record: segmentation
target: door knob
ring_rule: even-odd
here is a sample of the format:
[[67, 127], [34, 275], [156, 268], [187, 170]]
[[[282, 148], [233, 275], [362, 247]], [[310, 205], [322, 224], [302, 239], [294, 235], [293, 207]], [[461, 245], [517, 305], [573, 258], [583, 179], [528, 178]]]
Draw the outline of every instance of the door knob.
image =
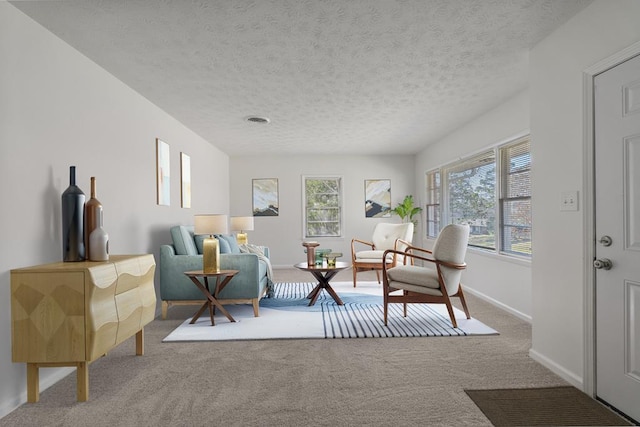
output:
[[612, 240], [610, 236], [605, 235], [600, 238], [599, 243], [606, 247], [610, 246], [612, 244]]
[[604, 259], [598, 259], [594, 260], [593, 265], [596, 269], [600, 269], [609, 270], [612, 268], [612, 261], [606, 258], [602, 258]]

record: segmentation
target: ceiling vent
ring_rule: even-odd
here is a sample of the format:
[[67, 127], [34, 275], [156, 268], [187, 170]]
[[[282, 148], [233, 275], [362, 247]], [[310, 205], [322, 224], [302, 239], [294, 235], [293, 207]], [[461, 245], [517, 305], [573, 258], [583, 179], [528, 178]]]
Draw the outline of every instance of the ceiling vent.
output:
[[245, 119], [250, 122], [257, 123], [265, 124], [270, 123], [270, 119], [263, 117], [254, 116], [250, 116]]

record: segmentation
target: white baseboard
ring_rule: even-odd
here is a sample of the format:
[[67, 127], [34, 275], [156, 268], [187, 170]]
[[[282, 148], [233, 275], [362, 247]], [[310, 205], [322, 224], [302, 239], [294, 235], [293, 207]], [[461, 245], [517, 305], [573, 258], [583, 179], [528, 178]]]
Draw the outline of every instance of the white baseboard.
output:
[[511, 314], [531, 324], [532, 320], [531, 316], [521, 312], [507, 305], [488, 296], [469, 287], [465, 286], [463, 292], [471, 294]]
[[[75, 372], [77, 368], [66, 367], [62, 368], [57, 368], [44, 378], [41, 378], [40, 385], [40, 393], [47, 389], [70, 374]], [[27, 402], [26, 379], [26, 372], [25, 375], [25, 387], [21, 393], [8, 401], [3, 402], [3, 404], [0, 408], [0, 419]], [[51, 369], [50, 367], [45, 369]]]
[[563, 367], [545, 356], [534, 350], [530, 348], [529, 352], [529, 356], [534, 360], [547, 368], [578, 389], [583, 390], [584, 385], [583, 378], [568, 370]]
[[[583, 390], [583, 378], [570, 371], [543, 355], [530, 348], [529, 355], [531, 358], [545, 367], [578, 389]], [[490, 303], [531, 324], [532, 320], [531, 316], [527, 315], [488, 296], [471, 288], [465, 287], [464, 291]]]
[[[530, 348], [529, 355], [531, 358], [545, 367], [572, 385], [580, 390], [583, 390], [583, 378], [568, 370], [545, 356]], [[531, 324], [532, 320], [531, 316], [527, 315], [488, 296], [471, 288], [465, 287], [464, 291], [490, 303]]]

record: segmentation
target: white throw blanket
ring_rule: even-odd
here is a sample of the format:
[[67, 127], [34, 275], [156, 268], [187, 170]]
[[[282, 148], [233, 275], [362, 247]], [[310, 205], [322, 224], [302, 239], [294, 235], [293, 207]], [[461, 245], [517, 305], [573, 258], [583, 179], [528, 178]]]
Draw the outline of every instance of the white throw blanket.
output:
[[241, 244], [239, 246], [240, 252], [245, 253], [252, 253], [257, 255], [260, 260], [264, 261], [267, 267], [268, 291], [268, 296], [271, 297], [273, 292], [273, 272], [271, 263], [269, 258], [265, 256], [264, 252], [263, 247], [251, 244]]

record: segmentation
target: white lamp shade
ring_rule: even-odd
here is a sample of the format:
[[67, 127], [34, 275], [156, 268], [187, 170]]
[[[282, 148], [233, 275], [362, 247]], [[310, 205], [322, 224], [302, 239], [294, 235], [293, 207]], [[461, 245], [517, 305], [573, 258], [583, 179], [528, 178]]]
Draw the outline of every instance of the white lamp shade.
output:
[[228, 233], [228, 215], [209, 214], [211, 215], [194, 215], [194, 234], [199, 235], [203, 235], [224, 234]]
[[254, 230], [254, 219], [251, 215], [246, 217], [231, 217], [231, 230], [238, 231], [250, 231]]

